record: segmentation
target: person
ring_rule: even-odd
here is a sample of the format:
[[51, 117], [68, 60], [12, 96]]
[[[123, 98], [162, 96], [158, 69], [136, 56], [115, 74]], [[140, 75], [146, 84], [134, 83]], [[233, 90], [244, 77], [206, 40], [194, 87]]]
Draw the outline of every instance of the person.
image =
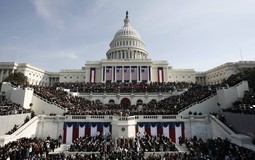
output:
[[57, 141], [58, 142], [58, 146], [59, 148], [62, 142], [62, 136], [60, 134]]
[[179, 144], [181, 147], [183, 142], [182, 141], [182, 137], [180, 135], [178, 139], [179, 139]]

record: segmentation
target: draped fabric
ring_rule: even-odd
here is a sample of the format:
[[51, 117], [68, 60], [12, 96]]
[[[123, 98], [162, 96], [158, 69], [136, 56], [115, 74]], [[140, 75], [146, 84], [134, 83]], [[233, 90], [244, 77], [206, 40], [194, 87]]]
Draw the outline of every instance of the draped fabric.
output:
[[112, 71], [112, 66], [107, 66], [106, 69], [106, 81], [112, 81], [112, 73], [113, 69]]
[[139, 132], [140, 132], [140, 136], [141, 136], [145, 135], [143, 134], [144, 132], [148, 135], [154, 136], [158, 136], [163, 135], [170, 138], [172, 142], [177, 143], [179, 142], [179, 137], [182, 137], [183, 140], [185, 140], [185, 133], [184, 122], [138, 122], [136, 131]]
[[132, 81], [137, 81], [137, 72], [138, 74], [137, 70], [137, 66], [132, 66], [131, 69], [131, 75]]
[[85, 124], [83, 127], [79, 126], [79, 137], [84, 137], [85, 133]]
[[152, 136], [157, 136], [157, 127], [155, 126], [156, 127], [150, 126], [151, 137]]
[[66, 144], [71, 144], [72, 142], [73, 130], [73, 126], [68, 127], [67, 125], [66, 131], [67, 129], [66, 134]]
[[170, 128], [169, 132], [170, 130], [170, 138], [172, 142], [176, 143], [176, 139], [175, 136], [176, 138], [175, 133], [175, 128]]
[[147, 81], [148, 79], [148, 67], [146, 66], [142, 66], [141, 71], [142, 77], [142, 81]]
[[105, 135], [108, 135], [106, 134], [110, 133], [110, 126], [107, 127], [103, 126], [103, 130]]
[[64, 122], [63, 139], [63, 143], [70, 144], [78, 138], [80, 137], [87, 136], [96, 136], [99, 131], [101, 135], [103, 134], [107, 134], [112, 131], [111, 130], [110, 122]]
[[78, 137], [79, 139], [79, 128], [75, 127], [73, 127], [73, 129], [72, 142], [74, 142]]
[[122, 66], [117, 66], [116, 69], [116, 81], [122, 81], [122, 74], [123, 70], [122, 72]]
[[162, 126], [158, 126], [157, 131], [157, 136], [163, 135], [163, 130]]
[[175, 128], [175, 142], [178, 143], [179, 141], [179, 137], [183, 136], [182, 135], [182, 131], [181, 126], [177, 127], [176, 125]]
[[169, 126], [165, 127], [163, 125], [163, 134], [164, 136], [169, 138], [169, 134], [170, 134], [169, 130]]
[[140, 134], [139, 135], [140, 137], [143, 136], [143, 135], [145, 131], [145, 126], [142, 127], [138, 126], [138, 131]]
[[130, 70], [129, 66], [125, 66], [124, 69], [124, 79], [125, 81], [129, 81], [130, 79]]
[[92, 125], [91, 128], [91, 134], [89, 135], [94, 136], [98, 135], [97, 134], [97, 126], [93, 127]]
[[89, 136], [91, 136], [90, 133], [90, 129], [91, 128], [87, 127], [85, 129], [85, 136], [91, 137]]
[[[174, 143], [178, 143], [179, 141], [179, 137], [182, 137], [182, 140], [185, 140], [185, 127], [184, 122], [137, 122], [136, 130], [137, 136], [144, 136], [145, 134], [155, 136], [163, 135], [170, 138]], [[63, 143], [70, 144], [77, 138], [85, 136], [96, 136], [99, 131], [101, 135], [106, 135], [111, 132], [111, 126], [110, 122], [64, 122], [63, 137]]]

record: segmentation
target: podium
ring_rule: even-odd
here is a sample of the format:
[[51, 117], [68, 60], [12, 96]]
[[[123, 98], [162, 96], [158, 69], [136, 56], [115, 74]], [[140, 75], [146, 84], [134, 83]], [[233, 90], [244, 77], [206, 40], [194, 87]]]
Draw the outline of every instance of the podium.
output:
[[136, 137], [136, 123], [135, 116], [113, 116], [112, 119], [112, 137], [113, 139], [121, 137], [128, 138]]

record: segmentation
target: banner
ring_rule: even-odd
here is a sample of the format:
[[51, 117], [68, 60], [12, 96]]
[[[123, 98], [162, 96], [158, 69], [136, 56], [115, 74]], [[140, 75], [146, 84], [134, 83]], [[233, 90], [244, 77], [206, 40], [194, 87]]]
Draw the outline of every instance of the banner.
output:
[[129, 66], [125, 66], [124, 69], [124, 81], [129, 81], [130, 79], [130, 70]]
[[122, 66], [117, 66], [116, 69], [116, 81], [122, 81]]
[[141, 76], [142, 80], [143, 81], [148, 81], [148, 67], [147, 66], [143, 66], [142, 65], [141, 70], [142, 78]]
[[137, 72], [138, 74], [137, 70], [137, 66], [132, 66], [131, 69], [131, 80], [133, 81], [137, 81]]
[[111, 66], [107, 66], [106, 69], [106, 81], [112, 81], [112, 67]]

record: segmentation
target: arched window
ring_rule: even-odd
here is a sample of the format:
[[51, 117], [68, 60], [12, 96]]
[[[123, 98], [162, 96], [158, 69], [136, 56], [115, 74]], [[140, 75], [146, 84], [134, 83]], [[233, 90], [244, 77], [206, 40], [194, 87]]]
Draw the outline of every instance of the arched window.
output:
[[138, 99], [136, 103], [138, 105], [143, 105], [143, 101], [140, 99]]
[[115, 103], [116, 102], [112, 99], [110, 99], [108, 103], [110, 105], [114, 105]]

